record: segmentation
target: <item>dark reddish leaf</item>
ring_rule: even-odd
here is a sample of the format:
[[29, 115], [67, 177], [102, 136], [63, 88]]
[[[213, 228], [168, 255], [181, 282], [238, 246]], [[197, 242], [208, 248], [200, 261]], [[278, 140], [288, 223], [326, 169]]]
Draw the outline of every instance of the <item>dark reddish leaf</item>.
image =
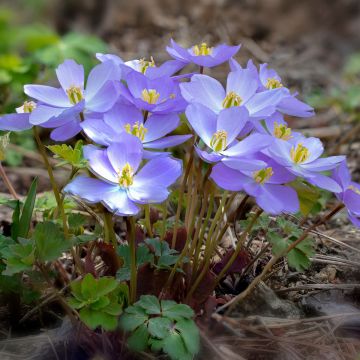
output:
[[[226, 274], [241, 273], [246, 266], [250, 263], [250, 255], [248, 251], [244, 249], [242, 249], [237, 257], [231, 266], [228, 270]], [[226, 265], [230, 259], [233, 254], [234, 250], [232, 249], [228, 251], [227, 251], [221, 260], [213, 266], [213, 270], [215, 274], [219, 274]]]
[[[176, 240], [175, 249], [179, 252], [181, 252], [183, 249], [186, 243], [187, 235], [187, 231], [185, 227], [182, 227], [177, 229], [177, 233]], [[164, 240], [167, 241], [170, 247], [172, 246], [172, 240], [174, 232], [172, 231], [167, 231], [165, 235]]]
[[99, 255], [102, 259], [104, 262], [106, 266], [106, 270], [104, 274], [104, 275], [115, 276], [117, 271], [121, 266], [121, 262], [119, 257], [117, 256], [116, 251], [113, 245], [102, 242], [98, 242], [97, 245]]

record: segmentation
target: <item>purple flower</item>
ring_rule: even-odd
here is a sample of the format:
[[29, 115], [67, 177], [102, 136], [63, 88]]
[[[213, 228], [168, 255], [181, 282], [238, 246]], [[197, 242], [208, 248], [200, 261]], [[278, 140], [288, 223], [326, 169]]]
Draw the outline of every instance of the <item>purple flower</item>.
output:
[[272, 146], [265, 150], [265, 153], [269, 154], [274, 160], [285, 167], [291, 172], [296, 175], [302, 177], [314, 185], [333, 192], [340, 192], [341, 189], [337, 182], [325, 175], [321, 174], [321, 172], [333, 169], [342, 161], [346, 158], [343, 156], [333, 156], [324, 158], [320, 158], [324, 150], [322, 143], [318, 138], [311, 137], [309, 138], [300, 138], [293, 142], [287, 141], [275, 141]]
[[196, 147], [197, 154], [205, 161], [211, 163], [222, 161], [227, 161], [227, 157], [240, 157], [244, 167], [251, 169], [257, 165], [255, 160], [247, 160], [246, 157], [268, 146], [272, 141], [272, 137], [264, 134], [252, 134], [240, 141], [236, 140], [237, 136], [247, 123], [248, 119], [248, 113], [245, 107], [234, 107], [223, 110], [217, 115], [206, 107], [200, 104], [190, 104], [186, 110], [186, 116], [191, 126], [196, 133], [207, 146], [211, 152], [206, 151]]
[[[296, 94], [291, 94], [289, 90], [286, 88], [288, 91], [288, 95], [281, 100], [277, 106], [277, 110], [285, 114], [301, 117], [310, 117], [314, 115], [314, 109], [308, 105], [301, 101], [296, 98]], [[282, 80], [275, 70], [268, 68], [268, 64], [261, 64], [259, 72], [259, 79], [263, 89], [269, 89], [282, 88], [283, 86]]]
[[16, 109], [16, 113], [10, 114], [6, 114], [0, 117], [0, 130], [9, 131], [21, 131], [30, 129], [33, 125], [29, 121], [30, 115], [32, 111], [36, 108], [37, 104], [32, 101], [25, 101], [23, 105], [17, 108]]
[[336, 194], [337, 198], [343, 202], [346, 207], [348, 212], [349, 218], [355, 226], [360, 227], [360, 184], [356, 183], [351, 180], [351, 176], [349, 170], [347, 166], [346, 161], [342, 161], [338, 167], [333, 170], [332, 176], [335, 181], [337, 181], [341, 188], [341, 192]]
[[171, 76], [180, 70], [186, 65], [184, 62], [177, 60], [170, 60], [165, 62], [159, 66], [156, 65], [154, 60], [151, 56], [151, 60], [140, 59], [136, 59], [124, 62], [121, 58], [116, 55], [110, 54], [105, 54], [97, 53], [96, 56], [98, 60], [102, 62], [109, 61], [113, 61], [115, 65], [119, 67], [121, 71], [121, 78], [125, 78], [130, 72], [134, 70], [143, 74], [150, 79], [154, 79], [167, 76]]
[[295, 190], [290, 187], [283, 185], [294, 180], [295, 176], [277, 163], [266, 157], [260, 155], [259, 160], [264, 161], [264, 166], [254, 171], [244, 170], [241, 163], [237, 163], [237, 159], [232, 159], [230, 164], [231, 168], [223, 163], [216, 164], [213, 168], [210, 176], [217, 185], [226, 190], [235, 191], [244, 191], [248, 194], [254, 197], [258, 205], [265, 211], [271, 214], [279, 214], [283, 212], [288, 213], [296, 213], [299, 209], [299, 201]]
[[155, 79], [150, 79], [143, 74], [132, 70], [126, 77], [126, 82], [127, 86], [120, 84], [121, 88], [121, 95], [129, 104], [133, 104], [140, 109], [154, 113], [162, 114], [174, 112], [181, 112], [186, 108], [186, 103], [181, 95], [178, 82], [169, 77], [163, 77]]
[[272, 136], [277, 140], [294, 142], [295, 141], [305, 138], [301, 133], [295, 132], [289, 127], [282, 114], [277, 112], [272, 115], [261, 121], [254, 122], [255, 127], [258, 132], [268, 134]]
[[181, 174], [182, 168], [181, 161], [168, 157], [159, 157], [151, 160], [139, 169], [143, 154], [141, 141], [138, 138], [125, 134], [119, 142], [112, 144], [106, 149], [102, 150], [90, 145], [84, 147], [84, 156], [88, 159], [90, 170], [101, 179], [79, 176], [65, 187], [64, 192], [80, 197], [91, 203], [96, 203], [101, 202], [112, 212], [120, 216], [133, 215], [137, 214], [140, 210], [138, 205], [152, 203], [161, 203], [168, 197], [169, 193], [168, 187], [173, 184]]
[[57, 134], [51, 136], [58, 141], [60, 136], [64, 140], [69, 138], [81, 131], [80, 122], [80, 113], [95, 112], [104, 112], [110, 109], [114, 104], [118, 98], [119, 94], [118, 88], [113, 80], [118, 78], [119, 71], [115, 65], [109, 61], [98, 65], [93, 68], [89, 75], [85, 90], [84, 87], [84, 70], [82, 65], [78, 65], [74, 60], [67, 60], [56, 69], [57, 77], [61, 86], [60, 88], [56, 88], [43, 85], [24, 85], [24, 92], [29, 96], [39, 101], [38, 105], [30, 115], [30, 123], [34, 125], [40, 125], [52, 119], [51, 127], [60, 127]]
[[171, 40], [171, 46], [168, 46], [166, 49], [170, 56], [185, 63], [185, 64], [192, 63], [200, 66], [207, 67], [213, 67], [218, 65], [227, 61], [239, 51], [241, 45], [233, 46], [229, 46], [225, 44], [222, 44], [215, 47], [208, 47], [206, 43], [199, 44], [187, 49], [180, 46], [173, 40]]
[[[258, 92], [269, 90], [282, 88], [286, 94], [281, 101], [277, 104], [276, 109], [281, 112], [288, 115], [302, 117], [310, 117], [314, 115], [314, 109], [308, 105], [301, 101], [296, 98], [297, 94], [291, 94], [289, 89], [284, 86], [280, 77], [275, 70], [268, 68], [268, 64], [260, 64], [259, 74], [256, 67], [251, 60], [249, 60], [246, 69], [252, 73], [253, 77], [258, 80]], [[231, 71], [236, 71], [242, 69], [241, 65], [234, 59], [230, 59], [230, 65]]]
[[220, 82], [206, 75], [194, 75], [191, 79], [191, 81], [180, 85], [183, 97], [190, 103], [199, 103], [207, 107], [216, 113], [228, 108], [242, 106], [246, 107], [251, 117], [256, 118], [262, 118], [273, 114], [276, 110], [276, 106], [283, 98], [286, 93], [283, 89], [279, 89], [269, 90], [257, 93], [258, 85], [258, 81], [251, 70], [245, 69], [241, 69], [228, 74], [226, 92]]
[[[162, 149], [178, 145], [189, 139], [193, 135], [182, 135], [164, 136], [177, 128], [180, 122], [179, 116], [175, 113], [169, 114], [150, 114], [144, 123], [143, 113], [133, 105], [126, 105], [118, 103], [109, 111], [103, 115], [103, 119], [86, 119], [81, 125], [86, 135], [95, 142], [101, 145], [107, 146], [122, 139], [122, 133], [128, 133], [135, 136], [140, 139], [145, 149]], [[147, 158], [165, 153], [144, 151], [144, 156]]]

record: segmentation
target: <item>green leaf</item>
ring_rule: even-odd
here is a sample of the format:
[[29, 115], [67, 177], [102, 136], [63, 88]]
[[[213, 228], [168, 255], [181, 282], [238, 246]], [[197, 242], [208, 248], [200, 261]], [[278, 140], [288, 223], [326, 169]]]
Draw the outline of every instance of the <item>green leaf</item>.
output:
[[82, 245], [95, 240], [99, 237], [98, 236], [94, 234], [81, 234], [83, 235], [79, 235], [72, 238], [72, 241], [74, 245]]
[[[116, 277], [119, 282], [126, 281], [130, 280], [130, 250], [128, 245], [123, 244], [117, 247], [117, 253], [123, 260], [123, 266], [116, 272]], [[154, 260], [154, 256], [150, 252], [149, 248], [144, 244], [140, 244], [136, 250], [136, 254], [137, 268], [147, 263], [151, 263], [152, 264]]]
[[70, 242], [65, 239], [63, 234], [57, 225], [51, 222], [46, 222], [37, 224], [32, 237], [34, 239], [36, 247], [36, 254], [39, 260], [43, 262], [47, 261], [51, 261], [57, 259], [64, 251], [68, 250], [70, 246]]
[[9, 276], [23, 271], [30, 270], [35, 260], [34, 255], [33, 243], [23, 239], [21, 239], [26, 241], [21, 241], [17, 244], [8, 246], [7, 248], [2, 250], [2, 252], [6, 260], [6, 264], [7, 266], [5, 271], [2, 273]]
[[22, 213], [19, 222], [19, 229], [18, 236], [20, 237], [27, 238], [32, 218], [35, 202], [36, 196], [37, 182], [37, 178], [35, 178], [32, 182], [28, 193], [26, 199], [24, 203]]
[[82, 301], [76, 298], [77, 297], [73, 297], [67, 300], [67, 301], [70, 306], [75, 309], [79, 309], [85, 306], [86, 305], [86, 301]]
[[142, 324], [143, 324], [147, 321], [149, 317], [146, 313], [145, 310], [140, 307], [134, 305], [132, 306], [131, 306], [126, 309], [124, 314], [120, 317], [120, 321], [119, 323], [121, 328], [125, 331], [132, 331]]
[[101, 277], [101, 278], [97, 280], [97, 286], [96, 295], [99, 297], [103, 296], [108, 294], [114, 290], [118, 287], [118, 283], [114, 278], [108, 277]]
[[200, 336], [199, 331], [194, 321], [193, 320], [185, 319], [181, 319], [183, 320], [179, 320], [176, 324], [175, 327], [180, 333], [188, 352], [194, 355], [195, 354], [199, 351], [200, 345]]
[[163, 351], [169, 355], [172, 360], [183, 360], [192, 359], [192, 356], [187, 351], [183, 340], [180, 334], [174, 331], [172, 331], [169, 336], [166, 337], [163, 341]]
[[56, 145], [48, 145], [48, 149], [55, 154], [55, 158], [63, 159], [63, 162], [57, 166], [64, 164], [69, 164], [76, 168], [85, 168], [87, 165], [87, 161], [83, 157], [83, 144], [81, 140], [79, 140], [73, 149], [72, 146], [66, 144]]
[[134, 351], [140, 352], [146, 350], [148, 346], [149, 334], [146, 326], [145, 325], [141, 325], [136, 329], [128, 339], [127, 341], [129, 348], [133, 350]]
[[290, 184], [292, 188], [296, 191], [299, 199], [300, 205], [300, 211], [303, 216], [306, 216], [310, 214], [313, 209], [316, 205], [320, 197], [320, 192], [318, 191], [320, 190], [315, 187], [301, 181], [297, 180], [290, 183]]
[[194, 312], [191, 307], [185, 304], [171, 304], [170, 302], [166, 301], [162, 301], [162, 314], [163, 316], [173, 320], [177, 320], [185, 318], [190, 318], [194, 316]]
[[88, 307], [83, 307], [79, 312], [80, 319], [91, 329], [95, 329], [100, 326], [104, 328], [105, 330], [110, 331], [115, 330], [117, 326], [117, 318], [113, 316], [103, 312], [99, 311], [95, 311]]
[[102, 309], [102, 311], [110, 315], [115, 316], [120, 316], [123, 311], [123, 306], [122, 304], [114, 303], [110, 303], [110, 304]]
[[98, 299], [97, 292], [98, 283], [95, 279], [91, 273], [87, 273], [84, 277], [81, 282], [81, 289], [82, 297], [86, 299]]
[[136, 255], [137, 262], [137, 266], [139, 267], [147, 263], [151, 263], [150, 264], [154, 262], [154, 257], [152, 253], [151, 255], [149, 248], [144, 244], [139, 244], [137, 248]]
[[277, 256], [284, 252], [287, 248], [289, 246], [290, 242], [287, 238], [287, 236], [280, 235], [280, 234], [274, 231], [269, 231], [267, 234], [267, 238], [269, 242], [270, 242], [272, 246], [272, 250], [273, 254]]
[[154, 317], [156, 318], [151, 318], [148, 323], [148, 330], [150, 334], [154, 337], [162, 339], [166, 337], [169, 333], [170, 327], [171, 329], [172, 322], [170, 319], [162, 317]]
[[311, 262], [308, 256], [298, 248], [295, 248], [289, 252], [287, 256], [288, 262], [290, 267], [295, 269], [300, 272], [301, 272], [307, 269], [311, 264]]
[[71, 229], [77, 229], [85, 225], [86, 221], [86, 217], [84, 215], [77, 213], [72, 213], [68, 216], [68, 220], [69, 226]]
[[152, 295], [141, 295], [140, 300], [136, 302], [136, 305], [142, 307], [145, 311], [148, 314], [152, 315], [161, 313], [160, 304], [160, 303], [157, 297]]
[[20, 214], [20, 201], [17, 201], [16, 206], [13, 213], [12, 217], [11, 232], [11, 237], [16, 241], [18, 237], [19, 232]]

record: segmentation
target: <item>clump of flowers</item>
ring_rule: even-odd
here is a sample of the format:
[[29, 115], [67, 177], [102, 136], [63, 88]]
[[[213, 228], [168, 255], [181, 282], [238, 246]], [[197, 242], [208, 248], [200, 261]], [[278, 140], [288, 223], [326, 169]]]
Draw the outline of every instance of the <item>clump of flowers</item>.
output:
[[[198, 352], [199, 340], [193, 317], [199, 317], [209, 297], [215, 295], [228, 275], [243, 271], [238, 259], [245, 254], [245, 241], [259, 219], [302, 212], [312, 204], [303, 192], [319, 188], [334, 193], [339, 202], [330, 212], [306, 230], [293, 229], [291, 235], [272, 235], [273, 258], [249, 287], [253, 288], [280, 257], [287, 257], [290, 266], [301, 269], [308, 266], [312, 246], [308, 233], [346, 206], [352, 224], [360, 226], [360, 185], [351, 181], [344, 156], [325, 156], [321, 140], [293, 131], [287, 124], [285, 116], [311, 117], [315, 112], [286, 87], [279, 75], [263, 63], [258, 69], [251, 60], [244, 68], [233, 58], [241, 46], [198, 44], [185, 49], [172, 40], [167, 51], [173, 59], [159, 65], [154, 58], [125, 61], [113, 54], [95, 54], [101, 63], [92, 69], [85, 83], [84, 67], [68, 59], [55, 70], [60, 87], [41, 85], [25, 85], [24, 92], [29, 98], [12, 114], [0, 116], [0, 130], [19, 131], [32, 129], [47, 168], [56, 203], [52, 210], [43, 212], [43, 221], [33, 229], [31, 218], [35, 206], [36, 182], [31, 188], [24, 204], [20, 201], [2, 169], [1, 173], [16, 201], [11, 236], [1, 235], [0, 253], [3, 275], [10, 276], [21, 273], [39, 271], [50, 285], [55, 286], [59, 277], [65, 286], [70, 282], [68, 302], [60, 300], [70, 316], [81, 319], [91, 330], [98, 327], [117, 332], [130, 331], [129, 344], [132, 349], [165, 352], [173, 359], [190, 359]], [[241, 234], [232, 248], [224, 249], [220, 246], [223, 236], [233, 225], [228, 219], [228, 212], [236, 196], [242, 198], [234, 213], [246, 212]], [[66, 143], [52, 145], [47, 147], [69, 172], [68, 182], [61, 185], [56, 182], [38, 128], [51, 128], [50, 139]], [[227, 61], [230, 67], [225, 89], [219, 81], [204, 73]], [[65, 251], [74, 262], [74, 273], [64, 278], [59, 259]], [[126, 222], [126, 235], [121, 234], [115, 223]], [[198, 66], [198, 73], [188, 73], [184, 70], [190, 64]], [[88, 217], [77, 214], [79, 206]], [[48, 270], [53, 270], [55, 278], [49, 277]], [[71, 206], [66, 202], [72, 199], [77, 202]], [[240, 301], [239, 294], [230, 303]]]

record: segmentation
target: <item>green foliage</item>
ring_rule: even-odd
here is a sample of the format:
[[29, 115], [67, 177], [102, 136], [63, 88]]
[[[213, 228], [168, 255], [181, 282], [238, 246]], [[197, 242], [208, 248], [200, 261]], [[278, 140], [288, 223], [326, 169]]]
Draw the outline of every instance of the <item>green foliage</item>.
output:
[[89, 71], [93, 63], [92, 57], [94, 53], [101, 52], [106, 52], [107, 48], [106, 44], [96, 37], [82, 34], [74, 32], [70, 32], [60, 39], [59, 37], [57, 41], [36, 51], [34, 55], [35, 60], [45, 65], [53, 68], [66, 59], [71, 58], [84, 65], [86, 71]]
[[198, 329], [192, 318], [194, 314], [193, 310], [188, 306], [184, 304], [178, 304], [174, 301], [168, 300], [160, 300], [156, 297], [151, 295], [143, 295], [138, 302], [126, 309], [124, 314], [120, 317], [120, 327], [124, 330], [131, 333], [128, 339], [128, 344], [129, 348], [135, 351], [143, 351], [150, 348], [153, 352], [164, 352], [173, 360], [193, 359], [199, 350], [200, 339]]
[[65, 239], [63, 234], [59, 227], [52, 222], [45, 222], [37, 224], [32, 237], [36, 251], [36, 256], [38, 260], [42, 262], [51, 261], [57, 259], [62, 253], [70, 248], [70, 242]]
[[29, 191], [25, 200], [24, 203], [21, 215], [19, 219], [19, 227], [18, 236], [20, 237], [27, 238], [31, 223], [35, 204], [36, 197], [37, 183], [37, 178], [35, 178], [32, 182]]
[[87, 161], [83, 157], [83, 142], [84, 141], [80, 140], [75, 143], [74, 149], [72, 146], [65, 144], [48, 146], [48, 149], [56, 155], [53, 157], [64, 160], [55, 166], [62, 166], [66, 164], [70, 164], [74, 168], [85, 168], [87, 165]]
[[[266, 214], [262, 214], [253, 228], [251, 234], [253, 236], [259, 232], [263, 233], [272, 246], [272, 251], [274, 255], [280, 255], [287, 249], [289, 245], [298, 239], [302, 235], [303, 231], [302, 229], [292, 222], [280, 216], [273, 220]], [[315, 254], [314, 245], [314, 238], [308, 237], [299, 244], [286, 255], [289, 266], [299, 271], [304, 271], [311, 265], [310, 258]], [[245, 228], [251, 220], [252, 216], [249, 216], [247, 220], [240, 221], [242, 228]]]
[[26, 198], [23, 206], [21, 208], [21, 203], [17, 200], [15, 203], [12, 219], [11, 231], [11, 235], [14, 240], [17, 240], [18, 237], [27, 238], [31, 223], [35, 202], [36, 197], [37, 181], [36, 177], [31, 184], [30, 189]]
[[101, 326], [104, 330], [111, 331], [117, 328], [119, 314], [120, 315], [123, 311], [123, 307], [126, 306], [128, 299], [128, 289], [125, 284], [121, 284], [113, 278], [107, 277], [96, 279], [91, 274], [87, 274], [82, 280], [78, 280], [71, 283], [72, 296], [68, 301], [69, 305], [73, 308], [79, 311], [80, 318], [89, 328], [94, 329]]
[[[136, 250], [136, 256], [137, 268], [149, 263], [156, 270], [168, 270], [179, 260], [179, 253], [175, 249], [171, 249], [166, 241], [162, 241], [156, 238], [151, 239], [146, 239], [145, 243], [139, 244]], [[119, 281], [125, 281], [130, 280], [130, 249], [128, 245], [123, 244], [117, 247], [117, 254], [123, 259], [123, 266], [118, 270], [116, 276]], [[186, 262], [189, 260], [185, 257], [182, 262]], [[180, 267], [177, 271], [181, 271]]]
[[1, 273], [4, 275], [10, 276], [24, 271], [31, 270], [32, 267], [35, 261], [35, 257], [33, 243], [27, 239], [19, 238], [17, 243], [8, 244], [7, 246], [2, 249], [2, 255], [5, 261], [6, 265], [6, 269]]
[[[41, 196], [37, 198], [35, 205], [35, 210], [36, 212], [40, 212], [43, 214], [43, 218], [46, 219], [54, 219], [55, 215], [58, 211], [58, 208], [56, 200], [54, 194], [51, 192], [46, 192], [41, 195]], [[76, 208], [76, 204], [70, 197], [66, 197], [64, 200], [64, 208], [66, 213], [69, 214], [73, 210]]]
[[[272, 245], [272, 251], [274, 255], [278, 255], [284, 252], [290, 244], [300, 237], [303, 231], [295, 224], [279, 216], [276, 221], [277, 227], [270, 229], [267, 233], [267, 239]], [[304, 271], [311, 265], [310, 257], [314, 255], [314, 239], [309, 237], [299, 243], [299, 244], [287, 254], [288, 265], [298, 271]]]

